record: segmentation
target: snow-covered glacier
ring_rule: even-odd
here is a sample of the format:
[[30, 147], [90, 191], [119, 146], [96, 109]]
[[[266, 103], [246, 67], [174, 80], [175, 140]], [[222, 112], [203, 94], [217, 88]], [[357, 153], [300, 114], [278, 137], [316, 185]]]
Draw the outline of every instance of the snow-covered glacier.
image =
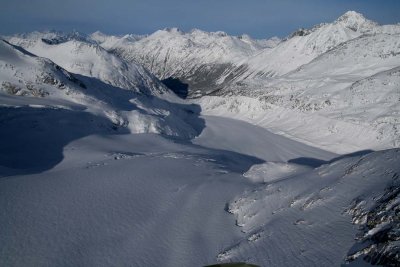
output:
[[261, 266], [396, 266], [400, 264], [399, 244], [400, 174], [400, 25], [378, 25], [352, 10], [330, 23], [322, 23], [309, 29], [301, 28], [284, 38], [254, 39], [247, 35], [231, 36], [223, 32], [208, 32], [197, 29], [187, 32], [174, 28], [167, 28], [148, 35], [113, 36], [97, 32], [91, 34], [55, 32], [35, 32], [0, 37], [0, 266], [203, 266], [218, 263], [244, 262]]

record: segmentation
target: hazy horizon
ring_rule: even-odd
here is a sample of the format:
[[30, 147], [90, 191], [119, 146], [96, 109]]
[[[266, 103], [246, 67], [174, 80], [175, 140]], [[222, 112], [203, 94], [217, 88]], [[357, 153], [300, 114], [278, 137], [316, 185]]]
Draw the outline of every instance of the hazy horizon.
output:
[[284, 37], [300, 27], [308, 28], [318, 23], [331, 22], [347, 11], [353, 10], [362, 14], [367, 18], [382, 24], [391, 24], [400, 22], [400, 1], [392, 0], [383, 1], [369, 0], [347, 0], [323, 1], [319, 0], [297, 1], [270, 1], [250, 0], [244, 5], [240, 0], [196, 1], [172, 0], [168, 1], [157, 0], [139, 1], [118, 0], [113, 2], [89, 0], [78, 1], [74, 0], [59, 2], [48, 0], [40, 0], [33, 2], [26, 0], [4, 0], [0, 13], [0, 22], [3, 26], [0, 34], [7, 34], [52, 30], [69, 32], [74, 30], [84, 33], [89, 33], [97, 31], [113, 35], [130, 34], [149, 34], [160, 29], [176, 27], [186, 32], [195, 28], [207, 31], [223, 31], [231, 35], [238, 35], [247, 34], [254, 38]]

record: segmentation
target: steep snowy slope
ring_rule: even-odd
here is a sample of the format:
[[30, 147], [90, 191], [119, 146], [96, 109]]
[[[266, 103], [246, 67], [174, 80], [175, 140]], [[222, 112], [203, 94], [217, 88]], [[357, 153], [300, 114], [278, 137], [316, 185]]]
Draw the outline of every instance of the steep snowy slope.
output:
[[[400, 262], [398, 246], [399, 226], [398, 214], [400, 197], [399, 193], [400, 149], [394, 149], [385, 151], [366, 153], [335, 159], [307, 173], [279, 175], [266, 175], [259, 166], [254, 167], [245, 175], [251, 179], [257, 175], [269, 179], [256, 189], [250, 190], [230, 203], [228, 209], [235, 216], [237, 224], [248, 236], [219, 254], [219, 261], [247, 261], [261, 263], [265, 266], [339, 266], [347, 261], [356, 266], [369, 266], [366, 262], [386, 266], [397, 266]], [[299, 164], [306, 164], [313, 159], [297, 159], [280, 168], [275, 167], [278, 172], [285, 173], [285, 169], [294, 168]], [[274, 166], [264, 164], [269, 170]]]
[[[339, 153], [347, 153], [352, 151], [371, 148], [380, 149], [400, 146], [399, 132], [400, 128], [400, 107], [399, 103], [400, 95], [400, 77], [399, 66], [359, 80], [346, 76], [329, 76], [319, 79], [279, 80], [267, 84], [257, 83], [231, 91], [227, 90], [222, 96], [207, 96], [195, 101], [201, 105], [204, 114], [215, 115], [238, 118], [267, 128], [273, 131], [315, 146]], [[257, 90], [251, 89], [263, 87], [265, 88]]]
[[97, 44], [85, 37], [77, 38], [68, 34], [56, 33], [40, 33], [36, 32], [28, 35], [17, 35], [7, 38], [9, 42], [22, 47], [32, 53], [50, 59], [70, 72], [96, 78], [111, 85], [132, 90], [143, 93], [149, 94], [165, 92], [166, 89], [159, 83], [155, 77], [141, 66], [134, 63], [126, 63]]
[[[72, 111], [76, 114], [82, 114], [83, 121], [89, 118], [88, 112], [95, 118], [90, 121], [99, 121], [100, 128], [105, 131], [113, 129], [124, 132], [141, 133], [157, 133], [180, 138], [187, 138], [196, 136], [202, 128], [202, 120], [198, 118], [199, 108], [193, 105], [179, 104], [177, 97], [170, 93], [160, 84], [156, 85], [164, 90], [154, 92], [152, 87], [146, 90], [147, 94], [110, 85], [94, 78], [76, 74], [72, 74], [47, 59], [35, 56], [19, 47], [14, 46], [5, 41], [0, 41], [0, 48], [0, 102], [2, 106], [15, 107], [22, 107], [13, 110], [13, 112], [1, 110], [6, 113], [17, 118], [24, 117], [26, 107], [36, 107], [47, 111], [51, 119], [52, 108], [56, 114], [57, 110]], [[77, 116], [77, 122], [83, 123]], [[65, 121], [72, 120], [68, 116]], [[92, 124], [88, 121], [88, 128]], [[171, 104], [168, 100], [176, 102]]]
[[[352, 29], [362, 29], [368, 33], [344, 42], [317, 56], [309, 62], [282, 76], [270, 77], [256, 76], [230, 83], [214, 94], [220, 97], [205, 97], [195, 102], [202, 104], [203, 111], [207, 114], [230, 116], [244, 119], [306, 142], [339, 153], [350, 152], [354, 149], [374, 148], [378, 149], [398, 147], [400, 143], [399, 134], [399, 121], [400, 107], [398, 100], [400, 96], [398, 70], [400, 63], [400, 35], [394, 31], [382, 30], [381, 27], [367, 21], [362, 24], [350, 24]], [[342, 17], [329, 27], [344, 23]], [[306, 38], [320, 29], [318, 28], [314, 32], [297, 38]], [[399, 26], [391, 26], [392, 30]]]
[[87, 87], [83, 83], [65, 70], [47, 59], [38, 57], [28, 52], [5, 41], [0, 40], [0, 77], [2, 91], [11, 95], [41, 97], [50, 96], [56, 98], [62, 98], [71, 95], [71, 101], [76, 96], [80, 95], [81, 91]]
[[[393, 34], [379, 33], [375, 34], [367, 34], [343, 43], [316, 58], [308, 64], [304, 64], [293, 72], [289, 74], [288, 78], [310, 78], [314, 79], [328, 76], [347, 77], [345, 76], [366, 77], [382, 71], [399, 66], [400, 50], [400, 33]], [[324, 68], [321, 66], [331, 66]]]
[[167, 79], [171, 77], [179, 79], [183, 83], [189, 85], [189, 95], [192, 96], [213, 91], [220, 86], [219, 77], [229, 69], [233, 68], [236, 64], [254, 54], [262, 49], [269, 49], [280, 41], [276, 37], [271, 40], [257, 41], [246, 35], [236, 37], [230, 36], [223, 32], [206, 32], [196, 29], [192, 30], [191, 32], [185, 33], [175, 28], [158, 31], [140, 40], [128, 43], [129, 42], [116, 43], [110, 50], [124, 59], [129, 62], [138, 62], [144, 66], [161, 79]]
[[331, 23], [320, 24], [310, 29], [300, 29], [282, 41], [275, 38], [268, 40], [254, 40], [245, 35], [237, 37], [229, 36], [222, 32], [208, 33], [196, 29], [186, 34], [175, 28], [158, 31], [147, 37], [127, 36], [118, 38], [97, 33], [92, 34], [92, 39], [128, 62], [139, 62], [162, 80], [173, 78], [178, 80], [166, 80], [167, 85], [178, 90], [186, 90], [189, 97], [198, 97], [231, 86], [232, 82], [239, 82], [256, 78], [281, 76], [294, 70], [301, 66], [310, 62], [326, 52], [348, 41], [367, 34], [385, 34], [394, 35], [400, 33], [400, 25], [380, 25], [367, 19], [362, 15], [353, 11], [349, 11]]
[[241, 70], [240, 80], [244, 78], [248, 79], [260, 76], [266, 77], [283, 75], [309, 62], [318, 56], [330, 50], [347, 41], [358, 37], [365, 34], [384, 33], [400, 33], [400, 25], [392, 25], [380, 26], [373, 22], [368, 20], [358, 13], [353, 11], [349, 11], [332, 23], [320, 24], [311, 29], [301, 29], [295, 32], [273, 49], [264, 51], [257, 54], [243, 63], [241, 69], [246, 68], [246, 71]]

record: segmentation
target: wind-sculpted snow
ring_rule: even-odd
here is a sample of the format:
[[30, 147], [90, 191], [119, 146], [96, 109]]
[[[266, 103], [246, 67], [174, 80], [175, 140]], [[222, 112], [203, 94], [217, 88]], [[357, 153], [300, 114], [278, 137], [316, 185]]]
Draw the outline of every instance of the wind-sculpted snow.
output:
[[[112, 130], [89, 135], [68, 142], [63, 146], [61, 162], [49, 169], [46, 160], [41, 160], [33, 150], [25, 160], [32, 162], [25, 166], [25, 175], [16, 175], [15, 167], [21, 167], [18, 160], [6, 170], [0, 169], [9, 176], [0, 179], [0, 204], [6, 203], [0, 216], [1, 249], [0, 265], [78, 265], [83, 262], [87, 266], [131, 265], [138, 266], [201, 266], [214, 263], [220, 250], [243, 237], [231, 215], [224, 210], [226, 203], [253, 185], [242, 176], [253, 164], [260, 164], [264, 161], [254, 156], [250, 149], [246, 154], [202, 146], [205, 141], [209, 145], [233, 142], [242, 134], [229, 129], [246, 129], [246, 124], [239, 121], [211, 118], [207, 124], [212, 129], [218, 129], [222, 123], [227, 132], [223, 135], [210, 135], [206, 133], [196, 139], [196, 145], [185, 142], [178, 142], [155, 135], [114, 134]], [[30, 117], [24, 119], [27, 123], [20, 135], [30, 134], [36, 143], [32, 143], [30, 148], [40, 148], [51, 132], [55, 134], [64, 131], [66, 137], [70, 131], [80, 131], [85, 118], [77, 117], [76, 121], [62, 122], [62, 129], [57, 121], [48, 121], [48, 117], [35, 116], [34, 112]], [[251, 127], [247, 133], [250, 142], [264, 133], [265, 137], [271, 136], [276, 144], [288, 141], [297, 149], [293, 151], [282, 151], [281, 156], [288, 159], [304, 154], [313, 155], [324, 154], [317, 149], [270, 134], [262, 128]], [[9, 131], [18, 131], [18, 120], [7, 124]], [[26, 174], [39, 167], [44, 171], [38, 174]], [[30, 127], [36, 118], [39, 122], [39, 127]], [[1, 145], [9, 144], [8, 140], [1, 138]], [[56, 147], [47, 147], [45, 151], [50, 152]], [[54, 128], [46, 126], [45, 122], [52, 124]], [[269, 143], [265, 143], [264, 151], [269, 147]], [[270, 157], [277, 157], [271, 150]], [[99, 122], [95, 120], [89, 128]], [[22, 159], [23, 154], [15, 153]], [[48, 111], [39, 109], [42, 114]], [[17, 233], [12, 229], [21, 229]], [[47, 140], [51, 145], [54, 140]]]
[[[63, 161], [50, 170], [36, 174], [15, 176], [15, 170], [12, 176], [0, 178], [1, 232], [0, 266], [81, 266], [202, 266], [215, 263], [218, 250], [238, 238], [240, 233], [229, 216], [224, 210], [225, 203], [249, 185], [239, 174], [253, 164], [262, 161], [238, 154], [179, 144], [155, 135], [124, 135], [103, 134], [89, 136], [70, 143], [63, 148]], [[233, 173], [229, 164], [238, 170]]]
[[[251, 177], [264, 175], [267, 181], [256, 189], [250, 190], [238, 197], [229, 204], [228, 210], [235, 216], [237, 224], [246, 234], [246, 238], [222, 251], [218, 258], [222, 261], [240, 261], [261, 262], [266, 266], [337, 266], [345, 262], [348, 253], [353, 255], [357, 250], [357, 246], [352, 248], [356, 241], [357, 230], [352, 223], [349, 209], [354, 211], [354, 202], [370, 207], [377, 205], [378, 210], [383, 200], [388, 210], [394, 208], [398, 200], [398, 195], [394, 195], [389, 202], [383, 199], [382, 195], [393, 189], [398, 183], [400, 168], [400, 149], [394, 149], [386, 151], [365, 153], [357, 156], [345, 156], [338, 160], [333, 160], [309, 172], [297, 174], [290, 173], [278, 166], [274, 167], [278, 172], [282, 171], [286, 176], [257, 173], [255, 169], [245, 175], [254, 181], [258, 181]], [[351, 260], [357, 259], [377, 264], [382, 263], [394, 266], [399, 263], [399, 253], [396, 247], [396, 237], [391, 236], [388, 243], [382, 239], [376, 249], [373, 244], [369, 252], [359, 248], [360, 252], [357, 256], [347, 258]], [[370, 230], [369, 235], [374, 231], [384, 234], [386, 227], [382, 226], [392, 224], [391, 232], [396, 233], [398, 227], [396, 218], [388, 216], [381, 216], [377, 222], [371, 212], [363, 222], [356, 222], [368, 225]], [[367, 237], [359, 242], [371, 246]], [[293, 168], [300, 161], [293, 160]]]
[[[79, 116], [74, 120], [49, 121], [46, 116], [33, 127], [35, 112], [24, 119], [25, 125], [20, 135], [27, 134], [31, 135], [26, 142], [33, 148], [40, 149], [45, 140], [51, 145], [58, 137], [49, 138], [47, 134], [64, 132], [64, 136], [78, 139], [67, 141], [62, 147], [61, 161], [51, 168], [32, 150], [23, 161], [13, 161], [14, 166], [2, 167], [0, 173], [7, 176], [0, 179], [0, 202], [3, 211], [0, 215], [1, 235], [0, 265], [108, 266], [113, 265], [156, 266], [202, 266], [218, 262], [243, 261], [260, 265], [317, 266], [340, 265], [354, 252], [358, 230], [352, 223], [354, 203], [360, 200], [373, 204], [375, 196], [381, 196], [399, 171], [399, 150], [376, 152], [366, 151], [333, 159], [336, 155], [273, 134], [260, 127], [229, 119], [205, 117], [207, 127], [195, 141], [196, 145], [185, 142], [177, 142], [154, 135], [115, 134], [112, 129], [94, 135], [89, 132], [73, 137], [69, 133], [92, 129], [100, 121], [95, 119], [87, 128], [81, 124], [87, 120]], [[7, 124], [8, 131], [19, 131], [18, 120]], [[0, 139], [2, 145], [9, 144], [10, 137]], [[24, 170], [14, 169], [23, 162], [27, 163]], [[31, 174], [38, 167], [44, 170], [38, 174]], [[38, 109], [43, 114], [52, 115], [48, 110]], [[16, 151], [12, 155], [24, 156]], [[43, 122], [54, 124], [50, 127]]]

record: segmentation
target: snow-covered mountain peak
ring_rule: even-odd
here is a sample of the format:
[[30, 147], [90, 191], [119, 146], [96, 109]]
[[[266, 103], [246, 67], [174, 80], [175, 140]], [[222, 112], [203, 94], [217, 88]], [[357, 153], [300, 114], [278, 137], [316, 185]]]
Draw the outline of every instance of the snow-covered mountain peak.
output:
[[96, 78], [108, 84], [122, 88], [131, 90], [147, 94], [157, 94], [165, 92], [167, 90], [154, 76], [141, 66], [134, 62], [127, 63], [115, 55], [109, 52], [99, 45], [94, 41], [79, 40], [74, 38], [60, 42], [51, 42], [46, 37], [50, 36], [46, 33], [42, 34], [36, 33], [32, 39], [30, 35], [24, 36], [17, 35], [8, 38], [9, 42], [15, 45], [20, 46], [32, 53], [39, 56], [48, 58], [68, 71], [74, 73], [90, 77]]
[[17, 49], [16, 47], [5, 40], [0, 39], [0, 58], [4, 59], [5, 60], [6, 59], [13, 62], [19, 61], [21, 59], [20, 57], [21, 55], [24, 56], [26, 55], [34, 57], [36, 56], [32, 54], [27, 51], [20, 48], [21, 49]]
[[245, 41], [252, 40], [252, 38], [247, 34], [243, 34], [241, 35], [240, 35], [237, 37], [241, 40]]
[[102, 32], [98, 30], [96, 31], [91, 34], [90, 33], [90, 37], [94, 39], [99, 38], [99, 39], [101, 38], [105, 38], [110, 36], [106, 34], [105, 34]]
[[[122, 131], [136, 133], [157, 133], [178, 138], [191, 138], [197, 135], [200, 128], [195, 106], [180, 104], [176, 96], [172, 94], [153, 76], [140, 66], [119, 61], [118, 58], [96, 45], [83, 43], [73, 40], [61, 44], [49, 45], [39, 41], [35, 49], [50, 58], [55, 58], [64, 65], [75, 70], [75, 75], [69, 72], [49, 59], [34, 55], [15, 45], [0, 40], [0, 104], [15, 107], [24, 107], [32, 105], [38, 108], [67, 110], [71, 110], [84, 117], [89, 113], [105, 123], [98, 127], [117, 130], [121, 127]], [[82, 46], [78, 55], [75, 50], [76, 45]]]
[[146, 37], [146, 35], [127, 34], [122, 36], [114, 35], [108, 35], [99, 31], [96, 31], [88, 36], [88, 39], [103, 47], [105, 49], [110, 49], [115, 46], [120, 46], [134, 42]]
[[364, 16], [364, 15], [355, 11], [349, 10], [339, 17], [336, 21], [343, 21], [347, 22], [351, 21], [366, 22], [367, 20]]
[[[265, 76], [269, 77], [274, 76], [280, 76], [292, 71], [341, 44], [365, 34], [377, 34], [381, 33], [394, 34], [400, 32], [400, 27], [393, 25], [387, 25], [381, 26], [374, 22], [367, 19], [362, 15], [353, 11], [349, 11], [331, 23], [321, 23], [309, 29], [301, 28], [293, 33], [287, 38], [272, 49], [265, 50], [251, 57], [240, 66], [235, 72], [241, 74], [239, 78], [244, 78], [249, 79], [256, 76]], [[245, 68], [247, 71], [240, 71]]]
[[183, 31], [178, 28], [175, 27], [171, 28], [165, 28], [161, 30], [159, 30], [148, 36], [152, 38], [157, 38], [161, 37], [166, 38], [175, 38], [173, 37], [179, 38], [181, 37], [187, 39], [191, 39], [200, 37], [202, 38], [206, 37], [212, 39], [219, 39], [225, 37], [232, 38], [236, 38], [234, 37], [229, 35], [225, 32], [221, 31], [212, 32], [208, 32], [197, 28], [195, 28], [187, 32]]
[[69, 94], [75, 94], [82, 88], [86, 88], [84, 84], [64, 69], [46, 58], [39, 57], [27, 51], [4, 40], [0, 40], [0, 99], [3, 92], [9, 95], [24, 96], [43, 97], [51, 95], [53, 97], [64, 97]]
[[354, 11], [348, 11], [334, 21], [330, 23], [321, 23], [314, 26], [310, 28], [300, 28], [289, 35], [290, 36], [284, 39], [288, 40], [294, 37], [300, 36], [301, 37], [309, 35], [312, 33], [320, 34], [321, 32], [325, 35], [337, 35], [341, 32], [349, 36], [350, 37], [354, 37], [348, 33], [348, 30], [361, 34], [363, 33], [370, 32], [376, 27], [379, 26], [376, 22], [367, 19], [361, 14]]
[[227, 37], [228, 35], [226, 32], [222, 31], [216, 31], [215, 34], [220, 37]]
[[361, 32], [367, 31], [374, 27], [378, 25], [377, 23], [367, 19], [361, 14], [354, 11], [347, 11], [347, 12], [338, 18], [334, 23], [335, 24], [340, 24], [354, 31], [363, 31]]
[[98, 31], [91, 33], [89, 36], [89, 38], [97, 43], [103, 43], [109, 40], [110, 39], [120, 39], [120, 37], [104, 34], [104, 33], [100, 31]]
[[[217, 81], [221, 74], [236, 63], [244, 60], [250, 56], [255, 54], [265, 47], [263, 43], [258, 43], [258, 40], [242, 39], [235, 36], [230, 36], [223, 32], [208, 32], [197, 29], [194, 29], [188, 32], [183, 32], [175, 28], [158, 31], [137, 41], [131, 42], [117, 43], [108, 50], [114, 53], [127, 62], [131, 62], [140, 63], [162, 80], [170, 78], [177, 78], [182, 82], [191, 87], [192, 94], [196, 91], [213, 91], [218, 84]], [[208, 76], [210, 79], [203, 78]]]
[[30, 33], [16, 34], [11, 36], [3, 37], [11, 43], [23, 47], [28, 50], [28, 48], [34, 47], [38, 42], [44, 42], [49, 45], [52, 45], [64, 43], [73, 40], [91, 43], [95, 43], [84, 34], [76, 31], [68, 32], [67, 33], [59, 31], [55, 31], [35, 31]]
[[184, 34], [184, 32], [180, 29], [176, 27], [168, 27], [166, 28], [165, 28], [161, 30], [160, 31], [160, 32], [164, 32], [178, 34]]

